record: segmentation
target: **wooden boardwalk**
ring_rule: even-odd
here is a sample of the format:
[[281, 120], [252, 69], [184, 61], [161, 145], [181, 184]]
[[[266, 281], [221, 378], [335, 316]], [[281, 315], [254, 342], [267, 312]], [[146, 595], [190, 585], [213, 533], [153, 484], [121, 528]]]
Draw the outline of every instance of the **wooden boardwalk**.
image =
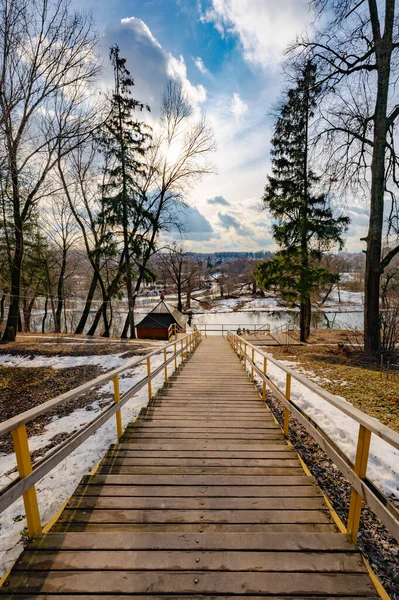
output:
[[222, 337], [210, 337], [202, 342], [180, 373], [125, 432], [120, 442], [110, 448], [95, 474], [84, 478], [50, 533], [39, 536], [27, 546], [0, 592], [0, 597], [33, 599], [120, 600], [127, 597], [164, 599], [211, 598], [259, 600], [260, 596], [277, 599], [310, 598], [314, 600], [325, 598], [379, 598], [360, 556], [346, 535], [338, 532], [315, 480], [304, 472], [294, 450], [288, 445], [275, 421], [241, 367], [233, 351]]

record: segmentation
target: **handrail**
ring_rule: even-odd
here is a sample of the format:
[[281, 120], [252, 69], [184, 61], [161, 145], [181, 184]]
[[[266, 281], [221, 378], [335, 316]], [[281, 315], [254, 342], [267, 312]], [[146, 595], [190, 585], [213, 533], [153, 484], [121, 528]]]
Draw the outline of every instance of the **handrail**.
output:
[[[127, 401], [146, 385], [148, 386], [148, 399], [152, 399], [152, 379], [164, 370], [164, 379], [168, 381], [168, 365], [173, 362], [176, 370], [179, 355], [182, 362], [192, 353], [201, 341], [201, 336], [198, 331], [187, 335], [179, 340], [181, 348], [177, 349], [177, 341], [165, 345], [139, 358], [127, 362], [123, 365], [80, 386], [6, 421], [0, 425], [0, 436], [12, 431], [14, 446], [19, 477], [0, 491], [0, 513], [10, 506], [19, 498], [23, 496], [28, 527], [30, 535], [41, 532], [42, 528], [35, 488], [35, 484], [39, 481], [100, 428], [111, 416], [116, 415], [116, 427], [118, 440], [122, 435], [123, 431], [122, 426], [121, 409]], [[99, 414], [96, 418], [66, 440], [33, 466], [32, 465], [26, 428], [26, 423], [98, 385], [112, 379], [114, 386], [114, 403]], [[147, 367], [147, 375], [121, 396], [119, 388], [119, 373], [145, 362]], [[151, 372], [151, 358], [162, 353], [165, 360]], [[173, 346], [173, 352], [171, 357], [167, 358], [167, 349]]]
[[[284, 407], [284, 416], [283, 433], [287, 438], [289, 433], [289, 418], [292, 413], [340, 470], [343, 475], [352, 484], [352, 490], [347, 527], [347, 531], [356, 544], [360, 521], [362, 500], [366, 501], [371, 509], [384, 524], [393, 536], [399, 540], [399, 513], [395, 507], [390, 504], [388, 499], [381, 500], [381, 495], [375, 492], [372, 485], [367, 481], [366, 476], [371, 436], [372, 432], [395, 448], [399, 450], [399, 434], [381, 423], [376, 419], [367, 415], [352, 405], [327, 391], [294, 371], [230, 330], [227, 334], [228, 341], [243, 362], [245, 370], [250, 364], [251, 370], [250, 375], [253, 382], [255, 371], [263, 382], [263, 399], [266, 400], [266, 390], [268, 386]], [[359, 431], [356, 454], [355, 464], [351, 463], [336, 446], [326, 433], [291, 400], [291, 388], [292, 378], [356, 421], [359, 425]], [[268, 361], [286, 373], [286, 382], [285, 393], [273, 382], [267, 374], [267, 365]], [[263, 357], [263, 370], [256, 365], [254, 356], [255, 351]], [[247, 351], [248, 346], [251, 350], [251, 357]]]

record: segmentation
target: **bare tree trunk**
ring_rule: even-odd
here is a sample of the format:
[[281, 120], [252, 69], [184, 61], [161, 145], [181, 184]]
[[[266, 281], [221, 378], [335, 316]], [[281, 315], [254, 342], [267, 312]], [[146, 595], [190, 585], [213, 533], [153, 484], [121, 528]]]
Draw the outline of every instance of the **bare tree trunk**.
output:
[[61, 320], [62, 312], [64, 304], [64, 279], [66, 268], [66, 252], [64, 252], [62, 258], [61, 268], [58, 280], [57, 287], [57, 306], [55, 314], [55, 333], [61, 333]]
[[98, 281], [98, 275], [96, 271], [94, 271], [90, 287], [87, 296], [84, 308], [78, 324], [75, 330], [75, 334], [82, 334], [84, 331], [90, 311], [94, 295], [97, 287]]
[[386, 138], [388, 127], [387, 111], [390, 75], [390, 65], [392, 49], [392, 30], [391, 37], [388, 41], [389, 49], [385, 48], [387, 42], [382, 38], [376, 50], [376, 59], [381, 63], [378, 71], [377, 94], [374, 118], [374, 141], [371, 174], [372, 172], [369, 228], [367, 238], [365, 281], [364, 341], [364, 350], [368, 353], [379, 353], [381, 344], [380, 333], [380, 320], [379, 301], [381, 266], [381, 259], [383, 224], [384, 206]]
[[99, 323], [105, 309], [106, 312], [107, 303], [104, 299], [103, 301], [95, 316], [92, 324], [88, 332], [89, 337], [94, 335]]
[[3, 293], [3, 294], [0, 301], [0, 324], [3, 322], [5, 313], [5, 306], [6, 294]]
[[45, 325], [47, 317], [48, 309], [48, 296], [46, 295], [45, 303], [44, 308], [44, 312], [42, 320], [41, 329], [42, 334], [46, 333], [45, 332]]
[[21, 268], [24, 250], [22, 232], [22, 222], [20, 218], [15, 220], [20, 224], [15, 227], [15, 249], [13, 259], [11, 266], [11, 286], [10, 303], [7, 320], [2, 339], [5, 342], [14, 340], [17, 332], [21, 330], [19, 327], [20, 316], [19, 312], [20, 292], [20, 288]]

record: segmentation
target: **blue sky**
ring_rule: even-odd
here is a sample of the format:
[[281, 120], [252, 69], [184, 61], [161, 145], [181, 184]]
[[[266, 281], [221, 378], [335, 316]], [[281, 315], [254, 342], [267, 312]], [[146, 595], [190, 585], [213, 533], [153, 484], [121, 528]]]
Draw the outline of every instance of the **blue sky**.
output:
[[[207, 252], [218, 250], [263, 250], [275, 249], [270, 233], [270, 220], [265, 212], [259, 212], [260, 200], [270, 165], [270, 142], [272, 126], [269, 114], [282, 89], [281, 63], [285, 47], [311, 23], [307, 0], [90, 0], [75, 0], [76, 7], [92, 10], [101, 38], [100, 50], [106, 65], [109, 46], [118, 43], [136, 83], [135, 97], [151, 106], [153, 118], [157, 119], [164, 85], [169, 77], [180, 79], [198, 113], [203, 111], [214, 129], [218, 148], [214, 158], [218, 174], [205, 177], [186, 198], [191, 207], [186, 216], [185, 244], [189, 249]], [[367, 221], [365, 210], [360, 208], [351, 215], [354, 219], [348, 238], [348, 250], [361, 249], [359, 238], [365, 234], [364, 226]], [[112, 83], [105, 69], [103, 76], [105, 84]]]

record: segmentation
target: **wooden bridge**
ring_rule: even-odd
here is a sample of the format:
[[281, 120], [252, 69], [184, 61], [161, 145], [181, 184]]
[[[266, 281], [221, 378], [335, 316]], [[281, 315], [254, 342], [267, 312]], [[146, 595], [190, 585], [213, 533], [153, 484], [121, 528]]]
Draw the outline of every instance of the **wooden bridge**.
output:
[[279, 599], [306, 598], [317, 600], [324, 598], [379, 598], [378, 594], [360, 554], [347, 534], [341, 533], [315, 480], [308, 474], [226, 340], [221, 337], [209, 337], [202, 342], [180, 370], [130, 425], [100, 463], [95, 473], [83, 478], [50, 532], [33, 536], [0, 591], [2, 598], [101, 600], [131, 597], [163, 599], [197, 597], [255, 600], [264, 597]]

